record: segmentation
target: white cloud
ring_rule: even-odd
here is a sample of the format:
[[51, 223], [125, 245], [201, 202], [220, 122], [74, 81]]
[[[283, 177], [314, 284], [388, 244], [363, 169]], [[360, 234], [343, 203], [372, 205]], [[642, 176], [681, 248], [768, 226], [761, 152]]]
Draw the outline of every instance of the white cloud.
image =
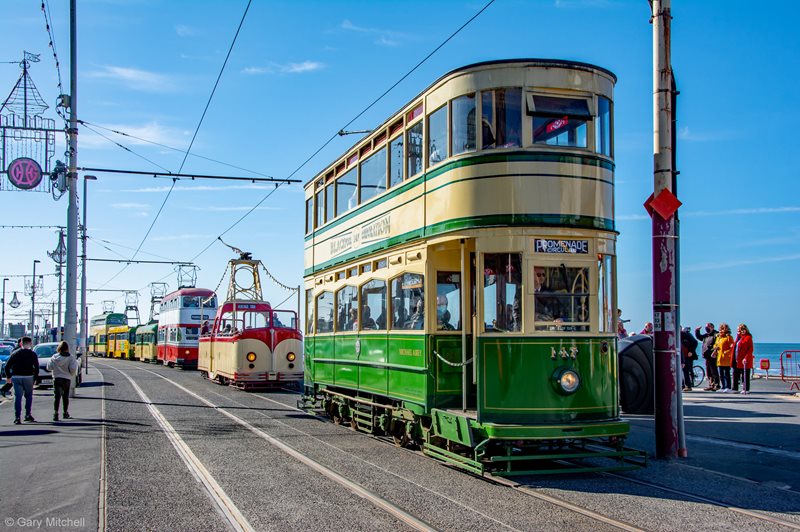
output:
[[326, 67], [323, 63], [316, 61], [306, 60], [299, 63], [288, 63], [282, 64], [273, 62], [266, 66], [252, 66], [242, 69], [241, 73], [248, 75], [273, 74], [295, 74], [312, 72]]
[[172, 79], [165, 75], [153, 72], [133, 68], [116, 66], [103, 66], [101, 70], [87, 73], [89, 77], [101, 79], [107, 79], [121, 83], [131, 89], [146, 92], [173, 92], [176, 88]]
[[340, 25], [340, 29], [351, 32], [372, 35], [378, 35], [378, 38], [373, 43], [382, 46], [394, 47], [402, 45], [406, 41], [413, 39], [413, 35], [397, 31], [374, 27], [365, 27], [354, 24], [349, 20], [345, 18]]
[[[184, 139], [187, 146], [190, 138], [190, 131], [164, 126], [155, 121], [144, 124], [103, 124], [104, 128], [123, 132], [131, 136], [123, 136], [98, 128], [99, 133], [126, 146], [142, 146], [157, 143], [171, 146], [175, 148], [184, 148], [180, 140]], [[116, 147], [109, 140], [87, 128], [82, 128], [80, 138], [81, 148], [97, 148]]]
[[745, 259], [725, 262], [723, 261], [704, 263], [695, 265], [685, 266], [682, 269], [683, 272], [693, 272], [734, 268], [744, 266], [769, 263], [792, 261], [800, 260], [800, 254], [790, 254], [790, 255], [767, 257], [761, 257], [750, 259]]
[[149, 209], [151, 205], [140, 203], [115, 203], [111, 205], [112, 208], [121, 209]]
[[195, 29], [185, 25], [178, 25], [174, 28], [176, 32], [179, 37], [187, 37], [196, 35], [197, 33]]

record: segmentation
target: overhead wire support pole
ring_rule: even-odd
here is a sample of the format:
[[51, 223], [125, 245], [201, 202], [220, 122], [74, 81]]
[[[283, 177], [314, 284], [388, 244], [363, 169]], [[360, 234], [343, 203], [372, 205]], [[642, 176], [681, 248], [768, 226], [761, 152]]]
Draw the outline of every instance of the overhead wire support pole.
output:
[[67, 234], [67, 266], [66, 293], [64, 328], [64, 339], [72, 350], [76, 350], [77, 324], [76, 298], [77, 294], [77, 247], [78, 243], [77, 232], [78, 224], [77, 201], [77, 111], [77, 13], [77, 0], [70, 0], [70, 92], [69, 103], [70, 115], [68, 132], [69, 144], [69, 166], [67, 179], [68, 185]]
[[678, 271], [678, 233], [677, 210], [681, 203], [676, 196], [674, 163], [673, 106], [673, 78], [670, 46], [671, 0], [652, 0], [653, 50], [654, 178], [653, 194], [647, 203], [652, 219], [653, 322], [654, 326], [653, 351], [654, 355], [656, 458], [686, 457], [687, 452], [681, 441], [681, 400]]

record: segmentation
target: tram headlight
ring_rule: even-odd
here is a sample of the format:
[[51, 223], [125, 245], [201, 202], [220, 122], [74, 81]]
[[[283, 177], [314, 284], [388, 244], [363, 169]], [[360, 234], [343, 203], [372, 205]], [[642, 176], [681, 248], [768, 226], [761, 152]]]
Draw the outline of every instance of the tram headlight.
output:
[[554, 373], [554, 378], [556, 385], [557, 392], [567, 395], [571, 394], [577, 391], [581, 383], [578, 373], [572, 369], [568, 368], [561, 368]]
[[250, 353], [247, 353], [246, 358], [249, 362], [253, 362], [255, 361], [257, 357], [256, 353], [252, 352], [248, 352]]
[[296, 356], [294, 352], [289, 352], [286, 357], [289, 362], [293, 362], [296, 358]]

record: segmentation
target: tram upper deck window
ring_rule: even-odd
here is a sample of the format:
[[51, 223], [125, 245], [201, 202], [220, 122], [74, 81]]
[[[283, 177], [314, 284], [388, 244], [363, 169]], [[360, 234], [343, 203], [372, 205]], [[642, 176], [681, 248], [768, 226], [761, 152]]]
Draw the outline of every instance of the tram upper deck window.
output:
[[296, 320], [296, 316], [294, 312], [290, 311], [277, 310], [272, 312], [272, 327], [277, 328], [291, 328], [293, 329], [297, 328]]
[[357, 290], [355, 286], [345, 286], [336, 293], [337, 308], [336, 331], [340, 332], [358, 330], [358, 302], [357, 298], [358, 294]]
[[406, 273], [391, 280], [392, 314], [392, 329], [399, 330], [420, 330], [424, 328], [424, 276], [419, 274]]
[[521, 269], [522, 259], [520, 253], [484, 254], [484, 282], [483, 295], [484, 317], [484, 331], [489, 332], [517, 332], [522, 330], [522, 278]]
[[522, 119], [521, 102], [522, 94], [520, 88], [509, 88], [481, 92], [482, 130], [482, 149], [521, 147], [521, 123]]
[[387, 326], [386, 311], [387, 313], [386, 294], [386, 282], [382, 280], [374, 279], [361, 286], [361, 330], [386, 330]]
[[334, 185], [332, 184], [324, 188], [325, 213], [325, 217], [324, 222], [326, 223], [334, 219], [335, 215], [334, 189]]
[[407, 177], [410, 178], [423, 171], [423, 161], [422, 157], [423, 145], [423, 123], [420, 121], [408, 129], [406, 143], [407, 141]]
[[315, 227], [319, 227], [324, 224], [325, 205], [324, 200], [323, 190], [319, 190], [315, 196], [316, 208], [317, 206], [316, 212]]
[[534, 296], [535, 326], [536, 330], [553, 331], [589, 331], [589, 267], [568, 266], [562, 264], [558, 266], [534, 266]]
[[475, 94], [469, 94], [453, 99], [451, 103], [451, 153], [453, 155], [476, 150], [476, 98]]
[[597, 153], [608, 156], [612, 156], [611, 137], [611, 104], [609, 99], [602, 96], [598, 98], [598, 115], [595, 121], [595, 135], [596, 149]]
[[454, 272], [437, 272], [437, 284], [436, 288], [437, 300], [437, 330], [442, 331], [448, 331], [461, 330], [461, 286], [460, 273]]
[[591, 118], [587, 100], [579, 98], [568, 98], [533, 95], [529, 95], [528, 102], [528, 112], [533, 115], [532, 119], [533, 143], [557, 146], [577, 147], [584, 148], [588, 147], [587, 140], [587, 123]]
[[184, 296], [183, 301], [183, 307], [186, 308], [199, 308], [199, 300], [197, 296]]
[[428, 115], [428, 165], [430, 166], [438, 163], [446, 159], [448, 155], [447, 105], [445, 105]]
[[404, 136], [401, 135], [390, 141], [389, 148], [389, 188], [393, 187], [402, 182], [403, 180], [403, 154]]
[[345, 213], [358, 205], [357, 172], [355, 167], [342, 176], [336, 181], [336, 211], [335, 215], [338, 216]]
[[306, 202], [306, 233], [312, 232], [313, 227], [313, 216], [314, 212], [313, 207], [313, 198], [309, 198]]
[[215, 295], [213, 295], [205, 298], [201, 298], [200, 302], [203, 308], [216, 308], [217, 306], [217, 300]]
[[382, 193], [386, 190], [386, 149], [381, 149], [375, 153], [361, 163], [360, 194], [361, 202], [365, 202], [374, 197]]

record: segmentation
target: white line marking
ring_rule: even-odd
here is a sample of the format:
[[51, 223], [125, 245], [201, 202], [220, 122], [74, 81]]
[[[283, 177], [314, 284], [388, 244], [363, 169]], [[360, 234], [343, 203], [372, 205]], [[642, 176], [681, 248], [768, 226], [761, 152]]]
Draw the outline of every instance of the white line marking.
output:
[[101, 420], [102, 424], [100, 473], [99, 484], [98, 526], [98, 532], [105, 532], [107, 525], [107, 499], [106, 466], [107, 451], [106, 446], [106, 422], [105, 380], [98, 368], [97, 370], [102, 379], [101, 394]]
[[181, 385], [155, 372], [148, 370], [144, 370], [161, 378], [210, 407], [216, 410], [294, 458], [331, 480], [343, 486], [355, 494], [369, 501], [374, 505], [400, 520], [415, 530], [426, 531], [436, 531], [431, 526], [360, 485], [342, 476], [262, 431], [243, 419], [226, 411], [221, 407], [216, 405]]
[[144, 402], [170, 441], [189, 470], [205, 487], [209, 495], [233, 530], [253, 532], [255, 531], [232, 501], [173, 427], [153, 404], [145, 393], [128, 374], [118, 369], [114, 368], [128, 380]]

